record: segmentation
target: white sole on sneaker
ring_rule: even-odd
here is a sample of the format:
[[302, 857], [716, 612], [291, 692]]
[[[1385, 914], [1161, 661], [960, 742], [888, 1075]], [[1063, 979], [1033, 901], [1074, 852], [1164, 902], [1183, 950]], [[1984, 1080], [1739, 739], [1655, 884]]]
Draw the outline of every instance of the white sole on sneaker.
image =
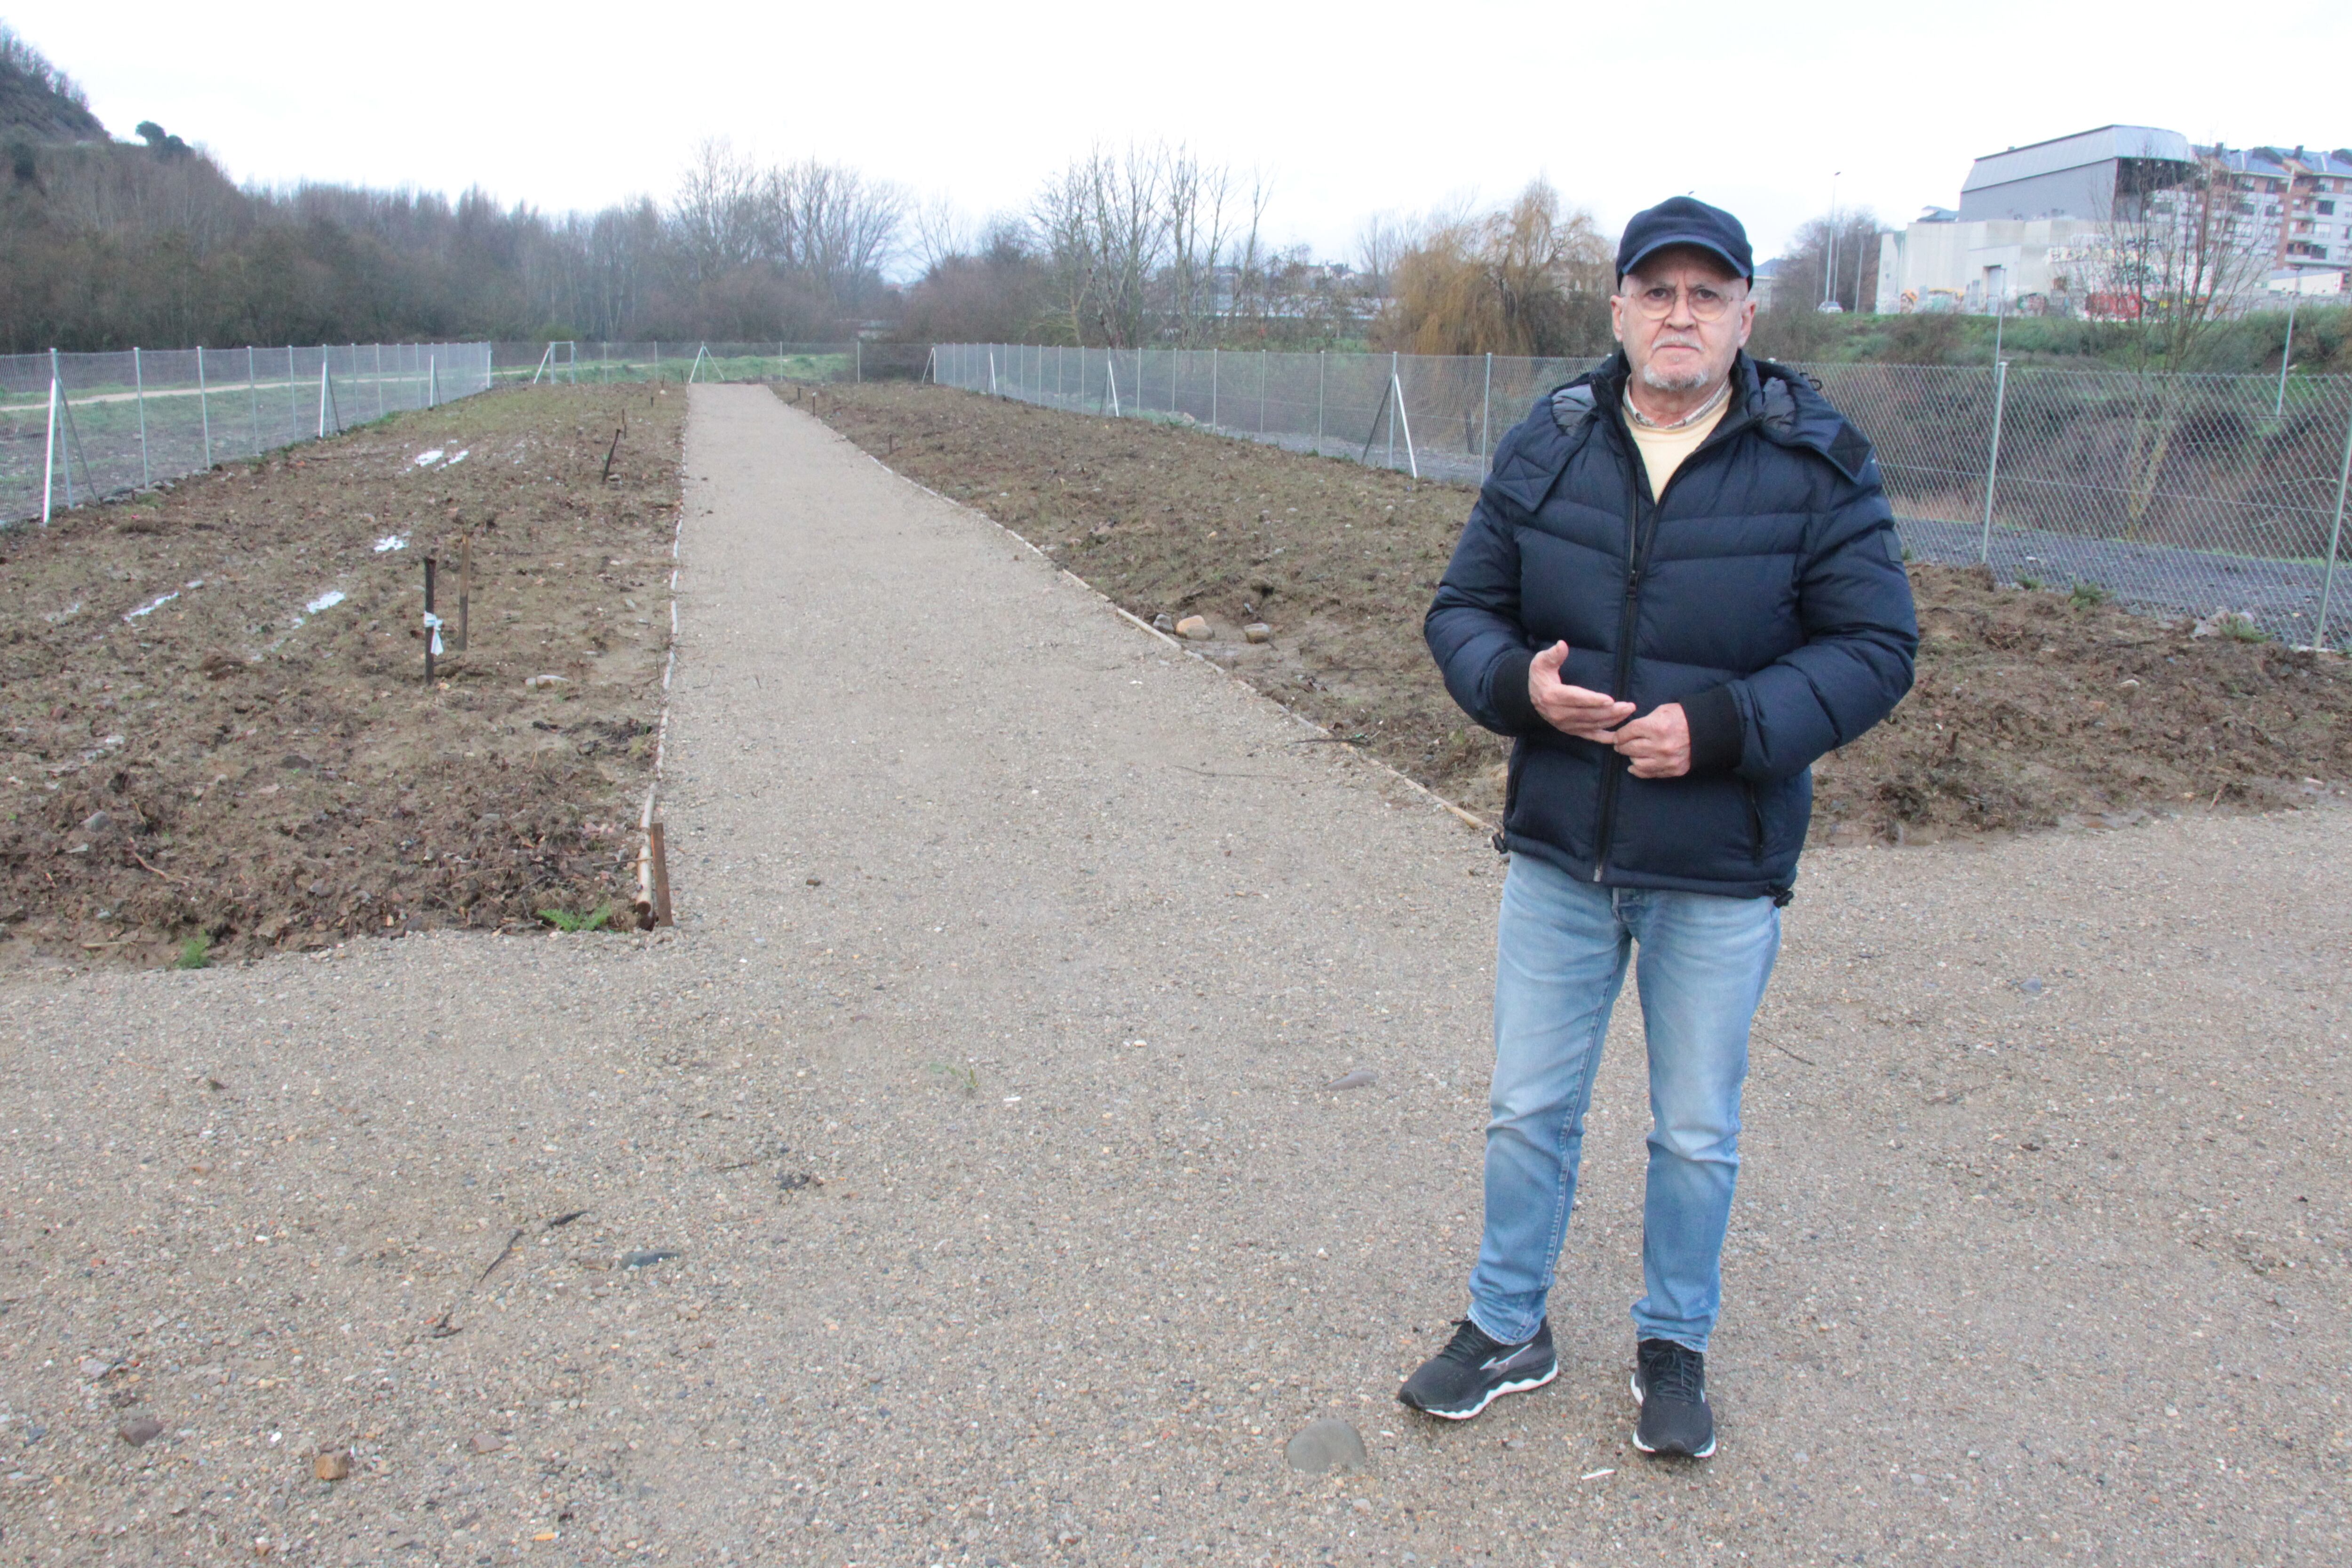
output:
[[[1711, 1458], [1717, 1447], [1715, 1438], [1711, 1436], [1705, 1448], [1694, 1454], [1671, 1457], [1685, 1457], [1701, 1459]], [[1632, 1393], [1638, 1405], [1643, 1403], [1643, 1393], [1639, 1383], [1637, 1373], [1629, 1381]], [[1639, 1451], [1654, 1457], [1659, 1452], [1642, 1442], [1637, 1427], [1633, 1437], [1633, 1446]]]
[[1454, 1421], [1465, 1421], [1475, 1417], [1503, 1394], [1531, 1390], [1547, 1384], [1557, 1377], [1559, 1369], [1557, 1362], [1540, 1377], [1502, 1384], [1490, 1390], [1475, 1407], [1458, 1412], [1429, 1409], [1413, 1405], [1423, 1414], [1441, 1419]]

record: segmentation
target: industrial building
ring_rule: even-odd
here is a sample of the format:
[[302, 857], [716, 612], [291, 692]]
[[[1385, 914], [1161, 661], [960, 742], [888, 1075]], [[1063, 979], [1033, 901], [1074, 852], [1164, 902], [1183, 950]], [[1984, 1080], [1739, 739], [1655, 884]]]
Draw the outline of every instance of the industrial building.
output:
[[1874, 308], [1884, 314], [1948, 309], [1969, 312], [2079, 309], [2096, 288], [2086, 276], [2117, 226], [2175, 216], [2187, 220], [2177, 194], [2206, 178], [2210, 190], [2231, 192], [2226, 211], [2249, 258], [2250, 285], [2330, 295], [2343, 292], [2352, 258], [2352, 150], [2196, 147], [2179, 132], [2146, 126], [2110, 125], [1978, 158], [1962, 185], [1958, 209], [1929, 208], [1904, 230], [1882, 233]]

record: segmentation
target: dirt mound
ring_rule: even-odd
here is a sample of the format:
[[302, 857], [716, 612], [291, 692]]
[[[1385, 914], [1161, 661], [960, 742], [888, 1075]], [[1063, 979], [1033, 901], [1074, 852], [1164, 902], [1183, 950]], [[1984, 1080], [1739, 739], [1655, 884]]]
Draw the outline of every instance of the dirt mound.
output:
[[[0, 534], [0, 963], [37, 957], [164, 962], [192, 937], [231, 955], [436, 925], [499, 926], [534, 922], [541, 909], [625, 908], [669, 626], [667, 598], [685, 398], [634, 387], [490, 394], [255, 462], [222, 468], [142, 497]], [[471, 538], [469, 646], [440, 658], [434, 686], [424, 687], [423, 557], [439, 555], [438, 612], [453, 635], [458, 621], [460, 542]], [[625, 419], [612, 481], [601, 477], [609, 444]]]
[[[1202, 614], [1218, 636], [1197, 646], [1272, 696], [1489, 817], [1499, 811], [1506, 743], [1466, 722], [1446, 694], [1421, 640], [1420, 622], [1474, 497], [1471, 490], [1162, 424], [1066, 414], [932, 386], [869, 385], [825, 389], [816, 410], [862, 447], [924, 484], [989, 512], [1138, 616]], [[2136, 812], [2293, 805], [2352, 776], [2352, 672], [2344, 660], [2152, 619], [2044, 592], [1998, 586], [1983, 572], [1914, 565], [1923, 630], [1917, 687], [1889, 722], [1819, 767], [1814, 837], [1903, 838], [2129, 820]], [[1240, 628], [1260, 619], [1275, 628], [1272, 642], [1247, 645]]]

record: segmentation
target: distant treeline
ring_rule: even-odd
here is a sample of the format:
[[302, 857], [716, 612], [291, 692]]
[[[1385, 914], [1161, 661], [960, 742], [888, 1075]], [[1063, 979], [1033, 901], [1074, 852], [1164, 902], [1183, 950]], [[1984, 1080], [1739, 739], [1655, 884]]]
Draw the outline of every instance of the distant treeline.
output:
[[776, 173], [788, 195], [798, 180], [798, 223], [751, 255], [719, 253], [694, 226], [688, 200], [667, 212], [646, 198], [590, 215], [551, 216], [470, 193], [452, 202], [437, 195], [309, 184], [283, 192], [238, 188], [205, 155], [150, 123], [144, 144], [11, 141], [0, 201], [0, 349], [10, 352], [239, 343], [545, 337], [626, 340], [706, 337], [835, 340], [887, 305], [875, 243], [836, 245], [840, 229], [872, 228], [873, 195], [850, 173], [811, 165]]
[[[643, 196], [590, 214], [552, 215], [489, 198], [308, 184], [282, 190], [236, 186], [201, 148], [145, 121], [135, 143], [110, 139], [73, 81], [0, 25], [0, 352], [450, 339], [843, 342], [854, 333], [918, 342], [1017, 342], [1104, 346], [1390, 349], [1425, 354], [1577, 356], [1608, 352], [1614, 240], [1543, 181], [1491, 211], [1464, 206], [1369, 219], [1346, 262], [1265, 243], [1269, 185], [1169, 143], [1089, 152], [1043, 181], [1027, 207], [970, 224], [947, 201], [918, 207], [901, 187], [815, 161], [764, 165], [716, 141], [701, 146], [667, 204]], [[1938, 363], [1990, 362], [1994, 324], [1985, 317], [1858, 315], [1853, 307], [1874, 294], [1877, 221], [1864, 210], [1806, 224], [1784, 258], [1753, 346], [1778, 358]], [[2012, 320], [2003, 327], [2006, 358], [2147, 361], [2166, 310], [2141, 323]], [[2275, 370], [2284, 342], [2284, 313], [2195, 323], [2194, 353], [2168, 347], [2170, 369]], [[2352, 310], [2306, 308], [2295, 331], [2298, 367], [2352, 371]]]

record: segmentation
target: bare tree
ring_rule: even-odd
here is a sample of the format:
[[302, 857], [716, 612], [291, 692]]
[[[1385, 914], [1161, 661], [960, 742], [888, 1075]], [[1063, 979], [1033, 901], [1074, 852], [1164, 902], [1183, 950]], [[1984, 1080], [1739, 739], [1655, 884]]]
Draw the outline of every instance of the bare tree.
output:
[[1773, 263], [1769, 308], [1759, 315], [1754, 348], [1760, 355], [1787, 360], [1808, 360], [1823, 352], [1839, 333], [1832, 316], [1875, 307], [1879, 221], [1866, 206], [1815, 216], [1801, 226], [1787, 250]]
[[909, 222], [914, 237], [913, 255], [924, 276], [933, 274], [952, 258], [970, 256], [978, 247], [973, 232], [961, 208], [950, 197], [942, 195], [909, 206]]
[[2252, 212], [2253, 201], [2238, 195], [2228, 170], [2202, 161], [2177, 184], [2127, 198], [2101, 237], [2083, 247], [2069, 282], [2082, 287], [2087, 313], [2118, 324], [2131, 367], [2141, 374], [2177, 374], [2201, 369], [2216, 328], [2261, 291], [2272, 258]]
[[851, 168], [809, 160], [772, 172], [770, 182], [773, 244], [781, 267], [810, 276], [844, 310], [856, 307], [879, 284], [881, 268], [895, 254], [908, 203], [905, 191], [891, 183], [868, 180]]
[[2272, 258], [2253, 213], [2254, 202], [2239, 195], [2229, 169], [2207, 158], [2173, 184], [2119, 198], [2117, 216], [2099, 239], [2083, 248], [2068, 282], [2083, 287], [2087, 313], [2116, 324], [2125, 362], [2138, 380], [2124, 463], [2130, 538], [2137, 536], [2158, 490], [2162, 475], [2195, 395], [2189, 374], [2204, 368], [2219, 327], [2261, 289]]
[[900, 333], [916, 340], [960, 342], [1019, 342], [1034, 340], [1042, 328], [1058, 324], [1057, 312], [1045, 301], [1046, 271], [1026, 221], [1015, 215], [996, 215], [974, 245], [936, 260], [907, 292]]
[[1384, 300], [1391, 290], [1396, 265], [1404, 253], [1417, 243], [1425, 226], [1394, 213], [1381, 213], [1366, 219], [1359, 229], [1356, 243], [1356, 267], [1363, 288], [1370, 300]]
[[1050, 179], [1034, 204], [1034, 220], [1046, 253], [1055, 300], [1074, 342], [1129, 348], [1142, 343], [1147, 329], [1147, 291], [1167, 252], [1168, 230], [1163, 159], [1132, 145], [1118, 156], [1098, 148]]
[[727, 138], [704, 139], [681, 178], [678, 192], [672, 205], [672, 222], [695, 278], [710, 279], [768, 258], [768, 238], [772, 226], [773, 181], [750, 156], [738, 155]]
[[1233, 216], [1233, 178], [1228, 168], [1206, 165], [1189, 148], [1180, 145], [1163, 153], [1169, 258], [1165, 279], [1166, 310], [1171, 334], [1180, 344], [1189, 345], [1215, 341], [1221, 287], [1219, 273]]

